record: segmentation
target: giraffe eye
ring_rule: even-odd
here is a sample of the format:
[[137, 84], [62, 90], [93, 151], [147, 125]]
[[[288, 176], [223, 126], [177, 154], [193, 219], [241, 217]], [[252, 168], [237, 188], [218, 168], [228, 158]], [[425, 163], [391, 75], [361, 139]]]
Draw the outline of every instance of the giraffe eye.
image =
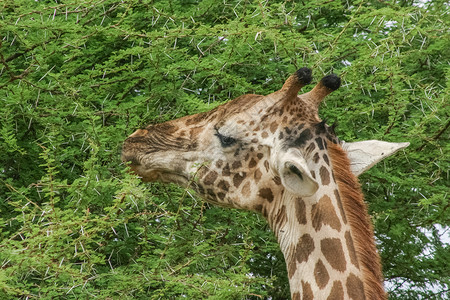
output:
[[223, 135], [221, 134], [217, 131], [215, 135], [218, 137], [222, 147], [226, 148], [227, 147], [234, 145], [237, 141], [235, 138], [228, 136]]

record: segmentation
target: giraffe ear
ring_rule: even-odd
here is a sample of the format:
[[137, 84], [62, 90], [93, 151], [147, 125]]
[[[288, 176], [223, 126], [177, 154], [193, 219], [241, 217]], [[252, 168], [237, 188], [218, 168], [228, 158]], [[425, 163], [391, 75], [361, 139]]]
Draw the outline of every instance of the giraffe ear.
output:
[[305, 159], [296, 151], [291, 149], [285, 154], [278, 164], [278, 172], [280, 176], [282, 184], [286, 189], [295, 194], [301, 196], [311, 196], [316, 192], [318, 188], [318, 184], [314, 178], [312, 178], [311, 173], [308, 167]]
[[348, 143], [343, 143], [343, 148], [347, 153], [349, 159], [351, 163], [350, 168], [353, 173], [358, 176], [379, 162], [383, 159], [392, 155], [396, 153], [396, 152], [409, 146], [410, 144], [409, 142], [403, 143], [393, 143], [375, 140], [367, 140], [369, 141], [364, 141]]

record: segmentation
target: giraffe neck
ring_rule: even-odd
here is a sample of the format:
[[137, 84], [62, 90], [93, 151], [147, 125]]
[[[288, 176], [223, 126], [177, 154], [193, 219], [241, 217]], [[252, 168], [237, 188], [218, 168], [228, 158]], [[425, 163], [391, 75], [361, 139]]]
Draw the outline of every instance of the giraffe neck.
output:
[[[327, 178], [320, 176], [322, 182], [330, 180], [329, 184], [322, 188], [312, 197], [299, 198], [287, 192], [281, 193], [279, 201], [272, 201], [273, 205], [268, 208], [268, 218], [270, 226], [276, 235], [286, 262], [292, 299], [386, 299], [381, 283], [382, 279], [379, 262], [379, 257], [376, 251], [373, 236], [373, 232], [356, 178], [351, 177], [355, 182], [349, 184], [348, 179], [349, 174], [331, 171]], [[343, 152], [339, 146], [330, 146], [331, 166], [346, 167], [340, 156]], [[322, 167], [318, 167], [314, 173], [322, 175], [320, 171]], [[355, 191], [350, 196], [348, 189], [356, 189]], [[356, 200], [358, 207], [351, 207]]]
[[[324, 194], [320, 196], [320, 200], [314, 204], [307, 198], [298, 198], [288, 194], [284, 194], [280, 208], [273, 208], [274, 215], [270, 224], [276, 235], [286, 262], [292, 299], [326, 299], [330, 296], [334, 296], [329, 299], [341, 299], [348, 292], [353, 293], [359, 297], [354, 299], [363, 299], [364, 291], [363, 284], [361, 280], [362, 273], [359, 267], [351, 237], [349, 224], [344, 221], [344, 217], [339, 211], [337, 199]], [[330, 208], [335, 206], [336, 210]]]
[[363, 276], [365, 295], [367, 299], [375, 300], [382, 299], [387, 299], [387, 295], [384, 290], [383, 283], [383, 278], [380, 258], [376, 248], [373, 228], [359, 183], [356, 177], [350, 170], [350, 162], [345, 152], [340, 145], [334, 144], [329, 144], [328, 147], [330, 158], [333, 166], [335, 178], [339, 188], [339, 194], [341, 195], [343, 207], [349, 223], [354, 243], [354, 246]]

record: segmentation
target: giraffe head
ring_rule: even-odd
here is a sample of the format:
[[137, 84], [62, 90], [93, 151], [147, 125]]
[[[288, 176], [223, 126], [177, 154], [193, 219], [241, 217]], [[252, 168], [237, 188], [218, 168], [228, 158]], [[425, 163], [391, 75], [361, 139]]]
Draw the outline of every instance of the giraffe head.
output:
[[[358, 175], [385, 157], [408, 145], [408, 143], [389, 143], [374, 141], [343, 143], [336, 136], [333, 128], [320, 119], [318, 113], [319, 106], [325, 96], [340, 87], [340, 78], [333, 74], [326, 76], [309, 92], [298, 95], [299, 90], [311, 81], [311, 69], [302, 68], [288, 78], [280, 90], [266, 96], [250, 94], [241, 96], [208, 112], [193, 115], [140, 129], [128, 137], [123, 146], [122, 160], [129, 163], [131, 169], [145, 181], [173, 182], [196, 190], [206, 201], [225, 206], [257, 211], [265, 216], [277, 236], [286, 259], [293, 298], [311, 295], [317, 298], [354, 291], [354, 300], [368, 291], [369, 279], [363, 278], [361, 269], [374, 267], [363, 265], [363, 245], [353, 244], [352, 239], [358, 239], [351, 216], [346, 216], [346, 204], [341, 199], [345, 192], [348, 177]], [[372, 250], [376, 254], [371, 226], [367, 224]], [[373, 276], [381, 286], [381, 270]], [[342, 163], [340, 156], [344, 156], [342, 168], [349, 172], [333, 169]], [[309, 272], [317, 278], [309, 280], [305, 278], [304, 272]], [[362, 215], [366, 214], [365, 207], [362, 203]], [[315, 242], [316, 236], [320, 237], [321, 242]], [[352, 261], [353, 267], [345, 266]]]
[[273, 201], [275, 193], [285, 188], [302, 196], [314, 194], [318, 187], [318, 183], [309, 169], [306, 159], [313, 149], [306, 147], [316, 131], [325, 138], [334, 139], [333, 130], [318, 119], [317, 110], [301, 104], [318, 96], [322, 97], [339, 86], [339, 79], [335, 76], [327, 76], [312, 95], [305, 94], [302, 98], [297, 98], [297, 94], [301, 87], [311, 81], [311, 71], [304, 67], [290, 77], [281, 90], [267, 96], [253, 95], [244, 95], [211, 111], [147, 127], [132, 134], [125, 142], [122, 157], [124, 161], [130, 161], [132, 170], [142, 177], [143, 181], [154, 181], [173, 182], [193, 187], [209, 201], [223, 205], [257, 210], [261, 210], [265, 203]]
[[255, 95], [243, 95], [211, 111], [181, 118], [137, 130], [124, 143], [122, 155], [123, 161], [130, 162], [131, 169], [145, 181], [173, 182], [196, 189], [207, 201], [222, 205], [261, 211], [267, 202], [273, 201], [275, 194], [286, 191], [302, 197], [314, 195], [320, 185], [329, 181], [330, 171], [325, 167], [317, 168], [319, 160], [326, 162], [330, 160], [326, 154], [321, 154], [328, 142], [338, 143], [334, 130], [318, 117], [318, 107], [323, 98], [328, 94], [339, 87], [340, 79], [335, 75], [325, 76], [311, 92], [297, 96], [298, 91], [311, 81], [311, 69], [303, 68], [291, 75], [280, 90], [267, 96]]

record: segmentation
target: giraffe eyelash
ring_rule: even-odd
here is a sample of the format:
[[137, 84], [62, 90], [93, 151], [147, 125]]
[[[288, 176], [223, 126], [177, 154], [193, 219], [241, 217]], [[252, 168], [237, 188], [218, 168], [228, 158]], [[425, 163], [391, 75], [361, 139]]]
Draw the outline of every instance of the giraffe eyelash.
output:
[[237, 140], [235, 138], [228, 136], [223, 135], [219, 132], [217, 128], [216, 127], [216, 131], [215, 135], [218, 137], [222, 147], [225, 148], [229, 147], [235, 144], [236, 144]]

